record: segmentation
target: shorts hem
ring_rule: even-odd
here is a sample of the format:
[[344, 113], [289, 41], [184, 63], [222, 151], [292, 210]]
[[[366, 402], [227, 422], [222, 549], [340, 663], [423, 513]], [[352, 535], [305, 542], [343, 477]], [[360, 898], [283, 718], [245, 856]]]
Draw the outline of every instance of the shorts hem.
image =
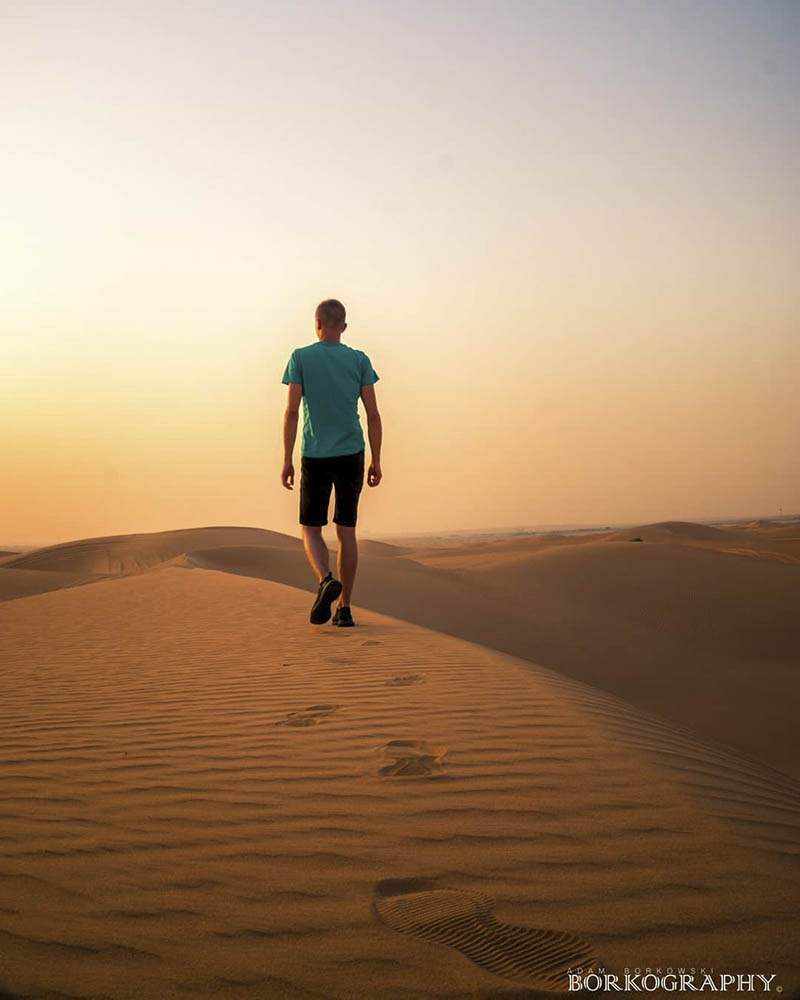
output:
[[340, 453], [336, 453], [335, 455], [321, 455], [323, 456], [306, 454], [301, 455], [301, 459], [306, 458], [317, 460], [321, 460], [335, 458], [345, 458], [358, 456], [363, 453], [365, 454], [365, 446], [363, 446], [356, 451]]

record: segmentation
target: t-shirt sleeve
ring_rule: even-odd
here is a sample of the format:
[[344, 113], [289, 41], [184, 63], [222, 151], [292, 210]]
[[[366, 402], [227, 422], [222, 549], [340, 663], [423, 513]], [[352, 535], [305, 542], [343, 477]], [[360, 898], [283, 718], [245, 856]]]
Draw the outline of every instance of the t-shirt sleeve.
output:
[[369, 385], [373, 384], [379, 380], [379, 376], [372, 366], [370, 359], [365, 353], [361, 352], [361, 365], [360, 382], [361, 386]]
[[296, 350], [292, 352], [285, 369], [282, 379], [282, 384], [303, 384], [302, 373], [302, 365]]

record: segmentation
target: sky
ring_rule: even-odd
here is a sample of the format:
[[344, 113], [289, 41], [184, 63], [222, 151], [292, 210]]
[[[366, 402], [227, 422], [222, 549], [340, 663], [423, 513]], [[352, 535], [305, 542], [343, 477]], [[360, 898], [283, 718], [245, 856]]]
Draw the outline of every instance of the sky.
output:
[[[797, 373], [800, 369], [800, 4], [789, 0], [381, 0], [73, 1], [0, 0], [0, 79], [4, 149], [0, 164], [0, 543], [43, 544], [93, 536], [214, 525], [254, 525], [299, 536], [299, 491], [281, 487], [284, 368], [292, 349], [315, 341], [314, 310], [320, 299], [338, 297], [349, 312], [343, 342], [367, 352], [381, 380], [375, 385], [383, 423], [382, 484], [363, 489], [358, 519], [361, 535], [553, 524], [610, 524], [800, 512]], [[300, 440], [293, 455], [299, 484]]]

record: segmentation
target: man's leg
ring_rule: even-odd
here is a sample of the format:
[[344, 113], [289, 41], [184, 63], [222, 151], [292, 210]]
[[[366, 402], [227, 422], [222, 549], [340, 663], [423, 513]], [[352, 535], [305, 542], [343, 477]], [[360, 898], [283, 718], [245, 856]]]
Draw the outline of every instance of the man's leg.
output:
[[301, 525], [305, 552], [310, 564], [317, 574], [318, 580], [322, 580], [329, 573], [329, 551], [323, 537], [322, 526], [312, 525]]
[[336, 528], [339, 544], [337, 564], [338, 568], [338, 577], [342, 584], [342, 592], [337, 603], [338, 607], [349, 606], [357, 568], [358, 552], [355, 526], [349, 526], [336, 524]]
[[329, 552], [322, 535], [322, 529], [327, 520], [332, 483], [330, 463], [323, 459], [310, 459], [304, 456], [301, 459], [300, 501], [299, 513], [304, 549], [308, 560], [320, 581], [329, 573]]
[[350, 606], [351, 595], [357, 568], [358, 556], [356, 533], [356, 526], [359, 497], [363, 486], [364, 474], [364, 450], [359, 453], [342, 457], [339, 461], [333, 475], [335, 491], [335, 505], [334, 520], [339, 541], [339, 547], [337, 563], [339, 576], [343, 588], [338, 603], [338, 607]]

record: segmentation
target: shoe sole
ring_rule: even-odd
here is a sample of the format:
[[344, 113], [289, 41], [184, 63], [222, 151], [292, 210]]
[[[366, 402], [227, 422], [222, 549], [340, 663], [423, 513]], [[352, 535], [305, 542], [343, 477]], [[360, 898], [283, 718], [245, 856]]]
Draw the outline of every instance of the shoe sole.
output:
[[323, 624], [331, 618], [331, 604], [342, 593], [342, 585], [340, 581], [334, 579], [328, 582], [318, 595], [311, 610], [310, 617], [311, 624]]

